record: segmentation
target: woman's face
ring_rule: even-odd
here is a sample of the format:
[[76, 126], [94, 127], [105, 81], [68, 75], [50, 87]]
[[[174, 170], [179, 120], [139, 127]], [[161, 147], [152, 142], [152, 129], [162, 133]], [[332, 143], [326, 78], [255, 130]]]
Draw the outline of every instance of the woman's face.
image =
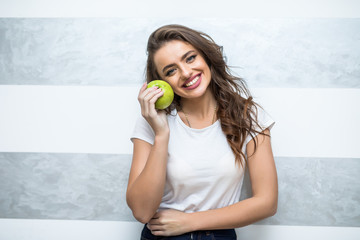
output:
[[162, 79], [168, 82], [171, 86], [176, 94], [184, 98], [196, 98], [202, 96], [207, 90], [211, 80], [211, 72], [205, 60], [199, 52], [189, 43], [177, 40], [173, 40], [168, 42], [155, 53], [154, 57], [154, 61], [157, 71]]

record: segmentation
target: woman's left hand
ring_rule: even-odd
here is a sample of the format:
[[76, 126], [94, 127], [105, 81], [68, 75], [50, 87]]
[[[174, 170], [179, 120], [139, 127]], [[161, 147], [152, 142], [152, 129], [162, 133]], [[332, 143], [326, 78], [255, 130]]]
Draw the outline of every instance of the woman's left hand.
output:
[[149, 222], [147, 226], [151, 231], [153, 235], [160, 236], [174, 236], [183, 234], [191, 231], [191, 226], [189, 226], [189, 222], [187, 218], [188, 214], [177, 210], [169, 209], [168, 210], [164, 210], [157, 212]]

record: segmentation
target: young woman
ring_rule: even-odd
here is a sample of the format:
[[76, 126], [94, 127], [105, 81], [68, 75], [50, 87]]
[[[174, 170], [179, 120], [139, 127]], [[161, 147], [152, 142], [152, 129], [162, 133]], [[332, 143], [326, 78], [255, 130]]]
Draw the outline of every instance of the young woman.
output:
[[[127, 191], [127, 202], [137, 220], [145, 224], [142, 234], [142, 239], [236, 239], [234, 228], [245, 226], [275, 214], [277, 207], [277, 175], [270, 142], [270, 129], [274, 122], [252, 99], [243, 80], [231, 75], [223, 57], [222, 50], [208, 35], [180, 25], [167, 25], [158, 29], [150, 35], [147, 47], [148, 56], [147, 63], [147, 83], [156, 79], [161, 79], [169, 83], [174, 90], [175, 96], [173, 103], [165, 110], [156, 110], [154, 104], [164, 93], [155, 87], [146, 89], [146, 82], [139, 91], [138, 100], [141, 106], [141, 114], [131, 139], [134, 145], [132, 162]], [[240, 202], [240, 193], [246, 166], [249, 170], [253, 196]]]

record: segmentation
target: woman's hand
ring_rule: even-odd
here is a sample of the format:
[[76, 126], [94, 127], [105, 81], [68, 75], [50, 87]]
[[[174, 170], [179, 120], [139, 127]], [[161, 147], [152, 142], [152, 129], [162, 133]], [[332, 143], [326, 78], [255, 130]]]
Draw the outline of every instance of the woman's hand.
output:
[[162, 88], [155, 87], [147, 88], [147, 84], [145, 82], [140, 90], [138, 97], [138, 100], [141, 106], [141, 111], [142, 115], [147, 121], [154, 130], [155, 135], [160, 135], [164, 133], [168, 133], [169, 131], [166, 114], [164, 110], [155, 110], [155, 103], [163, 94]]
[[151, 231], [153, 235], [160, 236], [174, 236], [183, 234], [192, 231], [191, 226], [189, 223], [188, 218], [189, 214], [177, 210], [170, 209], [164, 210], [157, 212], [149, 222], [147, 226]]

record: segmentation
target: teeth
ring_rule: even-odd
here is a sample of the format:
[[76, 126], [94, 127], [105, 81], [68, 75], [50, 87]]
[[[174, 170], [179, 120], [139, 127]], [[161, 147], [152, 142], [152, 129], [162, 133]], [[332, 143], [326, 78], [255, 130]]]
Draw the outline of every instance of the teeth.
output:
[[191, 82], [190, 82], [186, 84], [186, 88], [187, 87], [191, 86], [197, 82], [200, 76], [195, 77]]

